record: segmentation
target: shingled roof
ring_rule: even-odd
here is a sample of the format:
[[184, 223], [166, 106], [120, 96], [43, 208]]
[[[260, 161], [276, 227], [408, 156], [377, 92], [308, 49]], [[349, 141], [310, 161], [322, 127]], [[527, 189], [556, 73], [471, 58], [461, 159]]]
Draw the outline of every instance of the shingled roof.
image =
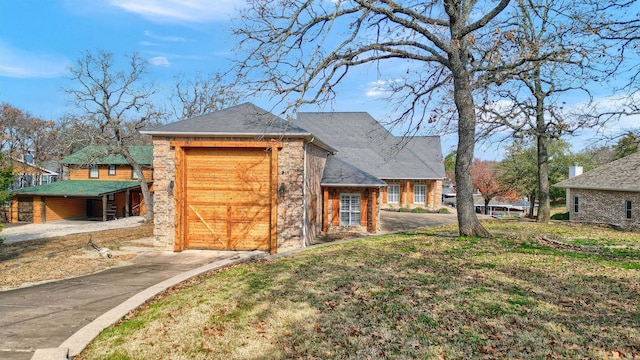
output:
[[[260, 137], [307, 138], [312, 139], [313, 135], [306, 130], [295, 125], [291, 122], [283, 119], [251, 103], [245, 103], [236, 106], [172, 123], [158, 128], [140, 131], [141, 133], [156, 136], [187, 137], [236, 137]], [[317, 140], [316, 144], [329, 151], [334, 152], [333, 148]]]
[[406, 139], [394, 136], [366, 112], [300, 112], [294, 123], [307, 130], [330, 145], [338, 150], [337, 157], [358, 168], [381, 179], [443, 179], [445, 175], [441, 146], [439, 137], [430, 137], [422, 136]]
[[[109, 154], [107, 146], [88, 146], [66, 157], [60, 161], [62, 164], [77, 165], [85, 165], [92, 164], [97, 165], [101, 164], [116, 165], [127, 165], [128, 163], [122, 155], [118, 154]], [[128, 149], [134, 160], [139, 164], [149, 166], [153, 164], [153, 146], [129, 146]]]
[[637, 180], [640, 179], [640, 152], [638, 152], [607, 164], [601, 166], [595, 169], [573, 178], [563, 181], [553, 186], [565, 188], [600, 190], [640, 192], [640, 182]]
[[321, 186], [365, 187], [385, 187], [388, 185], [385, 182], [370, 174], [334, 156], [327, 158], [321, 182]]
[[115, 181], [93, 180], [67, 180], [31, 187], [27, 187], [16, 190], [12, 194], [48, 196], [92, 197], [97, 197], [139, 187], [140, 183], [137, 181]]

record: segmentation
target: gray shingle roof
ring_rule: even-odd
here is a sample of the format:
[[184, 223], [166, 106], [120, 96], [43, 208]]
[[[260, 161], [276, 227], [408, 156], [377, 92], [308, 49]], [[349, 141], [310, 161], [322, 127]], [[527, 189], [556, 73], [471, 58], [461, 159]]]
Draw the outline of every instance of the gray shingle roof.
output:
[[200, 136], [250, 135], [310, 135], [307, 131], [269, 112], [250, 103], [246, 103], [208, 114], [198, 116], [173, 123], [157, 128], [142, 131], [142, 133], [154, 135], [187, 136], [195, 135]]
[[325, 142], [338, 150], [337, 157], [354, 166], [381, 179], [441, 179], [445, 177], [442, 153], [439, 137], [415, 137], [404, 142], [402, 138], [395, 137], [378, 122], [365, 112], [300, 112], [294, 123], [310, 132]]
[[321, 186], [333, 186], [356, 187], [360, 187], [364, 186], [369, 187], [382, 187], [387, 186], [385, 182], [370, 174], [357, 168], [341, 159], [334, 156], [327, 158], [321, 182]]
[[555, 185], [555, 187], [600, 190], [623, 191], [640, 192], [640, 182], [637, 180], [640, 179], [640, 152], [638, 152], [607, 164], [570, 179], [565, 180]]

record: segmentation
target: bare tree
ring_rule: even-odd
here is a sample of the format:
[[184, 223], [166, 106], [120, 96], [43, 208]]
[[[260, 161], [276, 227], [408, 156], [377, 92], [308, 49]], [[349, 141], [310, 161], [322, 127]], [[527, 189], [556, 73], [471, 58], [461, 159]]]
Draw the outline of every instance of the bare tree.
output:
[[173, 112], [178, 120], [190, 118], [199, 115], [205, 114], [227, 108], [238, 104], [241, 99], [241, 93], [225, 82], [222, 74], [209, 75], [205, 77], [197, 73], [193, 79], [188, 79], [183, 75], [177, 77], [175, 87], [172, 96], [172, 102]]
[[[239, 51], [244, 51], [244, 59], [236, 68], [239, 79], [257, 91], [266, 92], [274, 99], [280, 99], [286, 110], [294, 111], [302, 105], [329, 102], [335, 99], [338, 86], [353, 68], [371, 65], [380, 73], [392, 69], [401, 69], [404, 75], [387, 82], [390, 95], [399, 111], [397, 121], [406, 123], [415, 131], [428, 126], [440, 113], [431, 105], [441, 99], [448, 98], [453, 90], [454, 117], [457, 122], [458, 143], [455, 169], [459, 231], [463, 236], [490, 236], [479, 222], [474, 211], [471, 165], [473, 160], [476, 130], [476, 113], [473, 93], [476, 73], [482, 64], [476, 66], [472, 52], [479, 38], [494, 33], [487, 28], [509, 6], [510, 0], [477, 1], [444, 0], [424, 2], [400, 2], [389, 0], [314, 1], [292, 0], [284, 4], [267, 0], [251, 0], [235, 31], [241, 40]], [[493, 30], [502, 31], [497, 26]]]
[[128, 146], [133, 145], [140, 137], [139, 130], [153, 124], [161, 118], [162, 114], [155, 107], [151, 99], [157, 90], [148, 84], [143, 83], [147, 63], [135, 53], [127, 58], [128, 64], [125, 70], [120, 70], [115, 62], [111, 53], [97, 50], [96, 55], [88, 52], [70, 68], [70, 79], [74, 81], [76, 87], [65, 89], [79, 112], [74, 117], [90, 128], [96, 128], [94, 144], [103, 145], [110, 154], [121, 155], [133, 169], [137, 173], [147, 210], [146, 218], [153, 219], [153, 201], [141, 165], [134, 160], [129, 151]]
[[10, 158], [21, 159], [24, 155], [28, 154], [32, 156], [35, 163], [41, 166], [43, 162], [53, 158], [56, 133], [56, 127], [53, 121], [44, 120], [34, 117], [28, 112], [14, 107], [4, 102], [0, 107], [0, 150], [4, 152]]
[[495, 86], [491, 87], [483, 109], [488, 116], [483, 117], [482, 136], [492, 136], [498, 130], [507, 129], [510, 135], [533, 139], [537, 145], [537, 169], [539, 205], [538, 220], [544, 222], [550, 219], [549, 145], [550, 141], [582, 129], [599, 126], [601, 117], [571, 114], [563, 108], [565, 100], [583, 97], [588, 103], [592, 98], [589, 86], [605, 79], [604, 66], [609, 59], [606, 44], [593, 35], [583, 22], [594, 10], [581, 1], [534, 0], [517, 0], [510, 35], [511, 41], [504, 43], [500, 53], [510, 53], [513, 47], [524, 57], [530, 60], [508, 72], [493, 74], [501, 77], [501, 81], [494, 81]]

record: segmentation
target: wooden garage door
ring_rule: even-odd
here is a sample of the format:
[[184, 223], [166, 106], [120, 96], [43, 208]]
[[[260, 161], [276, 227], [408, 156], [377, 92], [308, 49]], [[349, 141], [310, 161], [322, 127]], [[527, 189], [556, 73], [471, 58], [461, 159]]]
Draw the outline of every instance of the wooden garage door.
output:
[[269, 250], [270, 222], [271, 217], [270, 170], [270, 153], [260, 149], [222, 148], [187, 148], [185, 152], [185, 214], [186, 226], [185, 247], [195, 249], [244, 250]]

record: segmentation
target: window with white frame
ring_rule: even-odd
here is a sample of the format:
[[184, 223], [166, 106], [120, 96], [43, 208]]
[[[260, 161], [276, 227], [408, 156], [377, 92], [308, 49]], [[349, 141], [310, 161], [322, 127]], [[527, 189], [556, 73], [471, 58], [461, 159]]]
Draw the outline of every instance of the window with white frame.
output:
[[132, 168], [132, 179], [136, 179], [136, 181], [139, 177], [138, 178], [138, 174], [135, 170], [135, 169]]
[[399, 203], [400, 195], [400, 186], [398, 185], [388, 185], [387, 194], [387, 202], [392, 204], [396, 204]]
[[108, 170], [108, 175], [114, 176], [115, 174], [116, 176], [116, 166], [114, 165], [109, 165]]
[[630, 201], [626, 201], [626, 219], [632, 219], [632, 202]]
[[89, 178], [98, 178], [99, 176], [99, 169], [97, 165], [91, 165], [89, 169]]
[[340, 194], [340, 226], [360, 226], [360, 194]]
[[426, 186], [424, 185], [415, 185], [414, 188], [414, 204], [425, 204], [426, 202]]

